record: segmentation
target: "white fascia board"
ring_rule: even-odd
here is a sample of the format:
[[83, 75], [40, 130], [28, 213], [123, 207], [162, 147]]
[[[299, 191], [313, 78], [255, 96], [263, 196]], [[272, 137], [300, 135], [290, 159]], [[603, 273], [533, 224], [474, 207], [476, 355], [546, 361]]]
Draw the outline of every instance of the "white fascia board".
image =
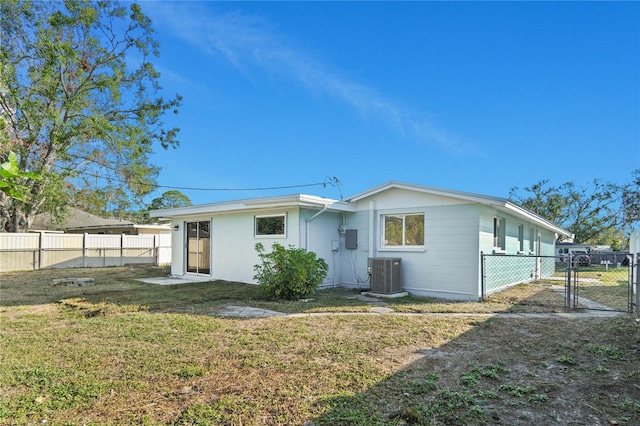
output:
[[303, 194], [290, 195], [269, 197], [240, 200], [176, 208], [172, 209], [154, 210], [150, 212], [150, 217], [163, 217], [168, 218], [218, 213], [230, 213], [240, 211], [259, 210], [290, 207], [299, 207], [316, 208], [321, 209], [327, 207], [327, 210], [338, 211], [356, 211], [353, 207], [346, 203], [326, 198]]

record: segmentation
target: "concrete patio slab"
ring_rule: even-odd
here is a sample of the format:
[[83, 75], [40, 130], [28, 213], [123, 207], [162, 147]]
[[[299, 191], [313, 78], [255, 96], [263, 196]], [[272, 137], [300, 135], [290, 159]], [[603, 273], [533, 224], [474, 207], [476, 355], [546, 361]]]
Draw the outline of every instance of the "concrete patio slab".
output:
[[187, 284], [197, 282], [205, 282], [210, 280], [197, 277], [189, 278], [168, 276], [166, 277], [142, 278], [136, 280], [143, 282], [151, 284], [162, 285], [172, 285]]
[[265, 318], [275, 316], [285, 316], [286, 314], [280, 312], [246, 306], [232, 305], [226, 305], [223, 310], [218, 311], [216, 315], [228, 317], [249, 318]]

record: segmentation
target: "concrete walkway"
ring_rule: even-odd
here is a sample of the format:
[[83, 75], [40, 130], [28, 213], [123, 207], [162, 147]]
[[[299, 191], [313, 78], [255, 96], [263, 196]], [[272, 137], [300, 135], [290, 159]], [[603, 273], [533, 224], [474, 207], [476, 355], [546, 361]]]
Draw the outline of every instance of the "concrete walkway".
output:
[[585, 310], [579, 312], [559, 313], [411, 313], [395, 312], [391, 309], [377, 306], [370, 307], [370, 312], [333, 312], [311, 313], [298, 313], [290, 314], [252, 307], [246, 306], [228, 305], [216, 312], [215, 316], [243, 318], [264, 318], [276, 316], [294, 318], [329, 316], [344, 316], [367, 315], [392, 316], [413, 316], [436, 317], [472, 317], [489, 318], [493, 317], [502, 318], [528, 318], [535, 319], [558, 318], [571, 318], [575, 319], [586, 318], [604, 318], [615, 317], [623, 313], [612, 311], [607, 311]]

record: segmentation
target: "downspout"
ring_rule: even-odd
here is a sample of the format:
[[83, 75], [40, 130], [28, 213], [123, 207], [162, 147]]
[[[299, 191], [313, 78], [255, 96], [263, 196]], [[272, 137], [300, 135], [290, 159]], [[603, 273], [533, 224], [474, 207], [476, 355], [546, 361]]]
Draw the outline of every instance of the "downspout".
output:
[[328, 210], [328, 206], [325, 205], [321, 210], [305, 221], [305, 248], [308, 252], [309, 250], [309, 223], [322, 214]]

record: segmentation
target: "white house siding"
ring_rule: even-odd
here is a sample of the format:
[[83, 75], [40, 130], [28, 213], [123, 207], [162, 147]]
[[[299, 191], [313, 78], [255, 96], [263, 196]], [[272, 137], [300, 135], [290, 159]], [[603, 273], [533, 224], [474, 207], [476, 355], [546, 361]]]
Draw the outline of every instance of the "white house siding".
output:
[[184, 221], [179, 218], [174, 218], [171, 224], [172, 228], [171, 243], [172, 248], [171, 253], [171, 274], [178, 276], [183, 275], [185, 271], [185, 261], [184, 257], [185, 243], [185, 238], [184, 234], [185, 230]]
[[[211, 254], [212, 258], [211, 269], [211, 278], [216, 279], [249, 283], [256, 283], [254, 267], [260, 260], [255, 248], [256, 243], [262, 243], [266, 251], [270, 253], [273, 243], [277, 242], [285, 247], [292, 245], [300, 247], [301, 236], [299, 226], [299, 215], [297, 207], [288, 209], [281, 209], [239, 212], [231, 214], [219, 214], [213, 216], [211, 230]], [[254, 216], [259, 215], [276, 215], [286, 213], [286, 237], [254, 237]]]
[[357, 249], [346, 249], [346, 235], [340, 235], [340, 272], [341, 282], [343, 286], [353, 288], [368, 288], [367, 260], [369, 256], [369, 211], [359, 211], [356, 213], [345, 213], [345, 228], [349, 230], [357, 230]]
[[[328, 263], [329, 271], [323, 285], [328, 286], [340, 284], [340, 252], [332, 252], [331, 241], [340, 241], [339, 226], [342, 220], [340, 213], [326, 211], [315, 217], [312, 221], [307, 223], [320, 210], [295, 208], [223, 213], [189, 217], [174, 221], [172, 226], [179, 225], [179, 231], [173, 231], [172, 246], [183, 248], [172, 252], [172, 275], [185, 275], [184, 231], [186, 222], [199, 221], [211, 221], [211, 279], [216, 279], [256, 284], [254, 266], [260, 262], [255, 246], [258, 242], [262, 243], [268, 253], [276, 242], [286, 247], [291, 246], [307, 249], [314, 252]], [[286, 214], [286, 237], [254, 237], [254, 219], [256, 215], [276, 215]]]
[[[328, 287], [341, 284], [341, 274], [340, 265], [341, 259], [340, 250], [344, 250], [344, 246], [340, 244], [340, 235], [338, 229], [341, 223], [342, 219], [341, 213], [326, 211], [319, 214], [317, 209], [305, 209], [300, 212], [300, 231], [301, 241], [296, 247], [304, 248], [315, 253], [318, 257], [322, 258], [327, 262], [329, 269], [326, 277], [321, 286]], [[337, 251], [332, 251], [332, 240], [339, 246]]]
[[[399, 189], [392, 189], [357, 201], [358, 210], [357, 214], [347, 214], [347, 229], [358, 229], [358, 250], [344, 250], [342, 264], [343, 284], [352, 287], [367, 287], [368, 283], [358, 282], [367, 279], [367, 257], [397, 257], [402, 259], [402, 289], [417, 295], [457, 299], [478, 300], [478, 271], [479, 266], [478, 239], [478, 204], [465, 204], [459, 200], [447, 197], [430, 195]], [[425, 250], [382, 248], [380, 242], [380, 215], [395, 213], [425, 213]], [[371, 228], [369, 210], [371, 205], [375, 208], [373, 216], [373, 225]], [[373, 240], [373, 253], [369, 253], [369, 239]], [[369, 235], [369, 229], [373, 229], [374, 235]]]

